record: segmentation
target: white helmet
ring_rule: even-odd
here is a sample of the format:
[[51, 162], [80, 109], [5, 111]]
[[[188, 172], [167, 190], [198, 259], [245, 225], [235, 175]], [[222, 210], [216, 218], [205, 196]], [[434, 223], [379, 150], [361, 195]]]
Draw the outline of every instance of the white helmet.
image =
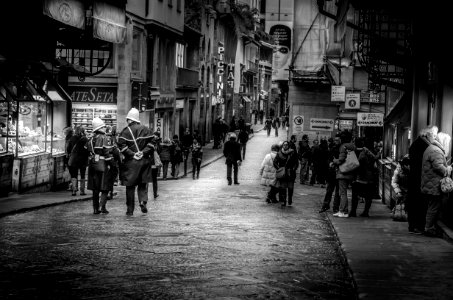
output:
[[93, 132], [103, 127], [105, 127], [105, 124], [103, 120], [98, 117], [95, 117], [92, 121]]
[[140, 123], [139, 116], [139, 111], [135, 108], [131, 108], [126, 117], [126, 120], [129, 120], [127, 119], [134, 121], [138, 123]]
[[230, 140], [232, 138], [236, 139], [237, 138], [235, 133], [233, 132], [232, 131], [229, 135]]

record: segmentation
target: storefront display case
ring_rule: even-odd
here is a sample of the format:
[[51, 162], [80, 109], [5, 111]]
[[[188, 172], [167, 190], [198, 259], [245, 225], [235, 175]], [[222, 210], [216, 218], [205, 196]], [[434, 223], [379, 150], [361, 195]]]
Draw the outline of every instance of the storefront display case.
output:
[[101, 104], [78, 103], [74, 103], [72, 107], [72, 120], [74, 126], [84, 126], [87, 132], [91, 134], [92, 128], [92, 122], [93, 118], [98, 117], [102, 119], [106, 125], [115, 126], [117, 125], [117, 105]]
[[57, 84], [49, 80], [38, 82], [30, 78], [16, 78], [12, 80], [3, 80], [0, 84], [0, 91], [2, 98], [0, 108], [2, 135], [0, 142], [3, 153], [7, 153], [14, 157], [12, 169], [11, 191], [24, 192], [32, 190], [40, 185], [40, 191], [49, 190], [54, 181], [55, 171], [55, 156], [64, 155], [64, 144], [63, 129], [66, 125], [67, 119], [65, 110], [69, 96], [63, 94], [56, 88]]

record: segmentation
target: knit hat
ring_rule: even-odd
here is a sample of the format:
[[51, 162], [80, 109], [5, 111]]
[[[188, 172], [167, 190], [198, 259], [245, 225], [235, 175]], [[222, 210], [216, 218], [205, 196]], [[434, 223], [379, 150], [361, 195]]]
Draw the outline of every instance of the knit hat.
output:
[[129, 120], [127, 119], [134, 121], [138, 123], [140, 123], [139, 116], [139, 111], [135, 108], [131, 108], [126, 117], [126, 120]]
[[95, 117], [92, 121], [93, 132], [94, 131], [95, 131], [103, 127], [105, 127], [105, 124], [103, 120], [98, 117]]

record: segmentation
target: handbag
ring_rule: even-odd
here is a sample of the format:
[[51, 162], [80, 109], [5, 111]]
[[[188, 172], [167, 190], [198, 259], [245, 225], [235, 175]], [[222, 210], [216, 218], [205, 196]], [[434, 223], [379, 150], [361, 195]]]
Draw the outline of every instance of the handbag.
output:
[[449, 193], [453, 191], [453, 181], [449, 176], [442, 178], [440, 181], [440, 187], [442, 192], [445, 193]]
[[339, 166], [339, 171], [342, 173], [348, 173], [353, 171], [359, 167], [361, 165], [360, 164], [357, 157], [355, 153], [355, 151], [348, 150], [347, 156], [345, 162]]
[[403, 222], [407, 221], [407, 217], [404, 203], [398, 203], [400, 204], [396, 204], [394, 208], [392, 210], [392, 217], [393, 221]]
[[92, 154], [91, 161], [91, 167], [97, 172], [105, 172], [106, 168], [106, 163], [105, 158], [100, 156], [100, 155], [95, 153], [94, 150], [93, 142], [93, 138], [90, 139], [91, 145]]
[[162, 167], [163, 165], [163, 163], [161, 162], [159, 154], [158, 155], [157, 151], [152, 152], [154, 153], [154, 163], [155, 161], [154, 165], [158, 168]]
[[73, 146], [73, 147], [69, 155], [68, 164], [68, 166], [72, 166], [74, 164], [75, 156], [73, 154], [75, 149], [78, 144], [78, 143], [80, 140]]
[[281, 179], [286, 177], [286, 167], [279, 167], [276, 171], [276, 177], [277, 179]]

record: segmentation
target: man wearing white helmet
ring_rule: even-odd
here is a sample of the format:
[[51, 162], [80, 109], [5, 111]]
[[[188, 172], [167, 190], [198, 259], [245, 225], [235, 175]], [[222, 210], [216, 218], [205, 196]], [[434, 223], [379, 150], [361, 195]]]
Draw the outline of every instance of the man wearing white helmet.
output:
[[124, 160], [120, 170], [120, 179], [126, 187], [126, 193], [127, 215], [133, 215], [135, 204], [135, 190], [136, 186], [141, 212], [146, 213], [147, 209], [146, 205], [148, 201], [148, 183], [152, 181], [152, 171], [151, 167], [154, 163], [154, 146], [152, 143], [153, 135], [147, 126], [140, 124], [139, 116], [139, 112], [136, 108], [132, 108], [126, 116], [126, 120], [128, 124], [121, 132], [118, 139], [118, 146], [120, 151], [124, 156]]
[[234, 175], [234, 184], [239, 185], [238, 178], [238, 167], [242, 161], [240, 144], [236, 140], [236, 135], [233, 131], [229, 135], [229, 139], [224, 145], [223, 153], [226, 159], [227, 171], [227, 175], [228, 185], [232, 185], [232, 179], [231, 174], [233, 169]]
[[[114, 160], [119, 158], [119, 153], [111, 137], [106, 135], [104, 122], [99, 118], [97, 117], [92, 120], [93, 135], [87, 142], [87, 148], [90, 154], [88, 173], [88, 189], [93, 191], [93, 204], [94, 214], [105, 213], [105, 214], [109, 213], [106, 208], [107, 198], [109, 191], [113, 190], [114, 182], [116, 175], [112, 167], [114, 164]], [[99, 197], [99, 192], [102, 195]]]

